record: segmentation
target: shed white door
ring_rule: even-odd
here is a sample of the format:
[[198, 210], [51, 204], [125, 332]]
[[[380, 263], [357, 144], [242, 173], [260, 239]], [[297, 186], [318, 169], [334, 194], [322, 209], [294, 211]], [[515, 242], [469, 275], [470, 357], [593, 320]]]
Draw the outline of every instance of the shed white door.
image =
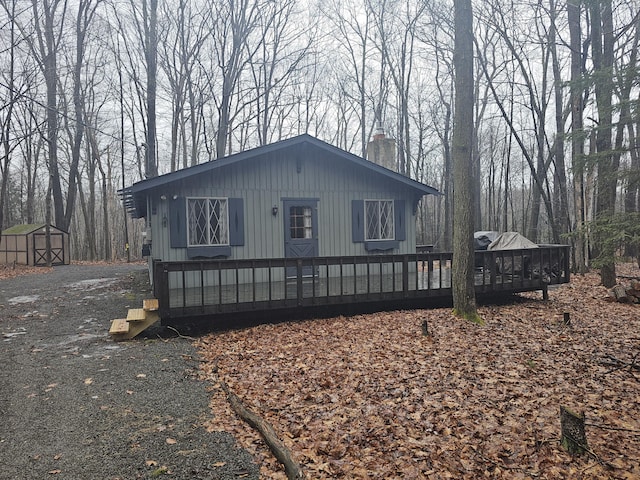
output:
[[[318, 256], [318, 240], [317, 199], [288, 199], [283, 201], [284, 232], [285, 243], [284, 248], [286, 257], [290, 258], [311, 257]], [[310, 277], [313, 273], [312, 267], [308, 266], [303, 268], [303, 275]], [[296, 268], [290, 267], [287, 270], [287, 277], [296, 276]]]

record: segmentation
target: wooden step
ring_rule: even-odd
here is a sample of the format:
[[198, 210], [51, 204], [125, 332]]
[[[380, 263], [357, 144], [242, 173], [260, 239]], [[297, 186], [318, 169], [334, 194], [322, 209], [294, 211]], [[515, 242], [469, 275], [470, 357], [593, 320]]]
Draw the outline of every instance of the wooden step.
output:
[[127, 318], [126, 320], [130, 322], [144, 322], [146, 319], [146, 313], [144, 309], [145, 308], [135, 308], [133, 309], [129, 309], [128, 311]]
[[158, 321], [160, 319], [159, 315], [155, 312], [146, 312], [146, 317], [144, 321], [128, 322], [130, 326], [129, 332], [126, 335], [127, 340], [136, 336]]
[[133, 338], [158, 321], [160, 317], [157, 311], [150, 311], [143, 308], [139, 308], [135, 309], [129, 309], [126, 319], [121, 319], [113, 320], [109, 332], [115, 340], [127, 340]]
[[109, 330], [109, 335], [120, 335], [129, 333], [130, 329], [130, 323], [125, 319], [116, 319], [112, 321], [111, 326]]
[[146, 311], [157, 311], [159, 307], [158, 303], [158, 299], [152, 298], [154, 299], [144, 299], [143, 302], [143, 309]]

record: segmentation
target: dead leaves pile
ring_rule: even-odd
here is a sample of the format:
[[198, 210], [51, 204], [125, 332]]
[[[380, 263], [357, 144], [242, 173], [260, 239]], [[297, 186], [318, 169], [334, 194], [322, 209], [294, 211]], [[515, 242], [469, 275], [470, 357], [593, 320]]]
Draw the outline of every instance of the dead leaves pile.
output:
[[[487, 325], [479, 326], [454, 319], [448, 309], [403, 311], [263, 326], [205, 336], [197, 342], [205, 359], [202, 372], [211, 382], [213, 419], [207, 428], [228, 431], [256, 456], [265, 478], [286, 478], [256, 433], [233, 415], [217, 382], [222, 379], [248, 406], [271, 423], [309, 478], [571, 478], [640, 478], [640, 371], [627, 368], [610, 368], [604, 360], [612, 356], [630, 365], [640, 353], [640, 311], [638, 306], [605, 303], [606, 290], [598, 285], [597, 275], [573, 276], [571, 284], [550, 292], [550, 302], [542, 302], [539, 293], [527, 295], [516, 303], [479, 309]], [[560, 446], [559, 406], [585, 412], [590, 455], [572, 459]], [[421, 335], [425, 319], [431, 336]], [[563, 313], [570, 313], [570, 325], [564, 323]]]

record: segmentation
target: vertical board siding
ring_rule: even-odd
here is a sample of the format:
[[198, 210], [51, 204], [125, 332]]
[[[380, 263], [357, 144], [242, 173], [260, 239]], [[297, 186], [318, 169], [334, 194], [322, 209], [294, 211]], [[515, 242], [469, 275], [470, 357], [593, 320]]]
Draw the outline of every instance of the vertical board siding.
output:
[[[357, 199], [404, 199], [406, 239], [393, 254], [415, 253], [415, 217], [412, 210], [413, 199], [407, 197], [407, 192], [369, 172], [331, 157], [324, 157], [312, 152], [301, 157], [301, 172], [297, 171], [296, 155], [270, 155], [235, 164], [189, 180], [175, 186], [172, 192], [154, 192], [156, 214], [150, 216], [152, 232], [152, 258], [167, 261], [187, 261], [186, 249], [170, 248], [169, 237], [170, 226], [163, 227], [162, 218], [169, 218], [170, 203], [174, 194], [184, 196], [244, 198], [244, 246], [231, 246], [231, 259], [243, 260], [247, 259], [284, 258], [284, 210], [281, 198], [318, 198], [318, 240], [320, 256], [368, 255], [363, 243], [353, 243], [352, 238], [351, 201]], [[189, 272], [184, 278], [188, 286], [195, 286], [201, 281], [199, 272]], [[170, 275], [171, 289], [182, 285], [182, 276]], [[218, 282], [208, 273], [204, 277], [209, 282]], [[272, 215], [273, 205], [279, 207], [277, 216]], [[267, 276], [266, 271], [256, 272], [257, 276]], [[166, 200], [159, 199], [165, 193]]]

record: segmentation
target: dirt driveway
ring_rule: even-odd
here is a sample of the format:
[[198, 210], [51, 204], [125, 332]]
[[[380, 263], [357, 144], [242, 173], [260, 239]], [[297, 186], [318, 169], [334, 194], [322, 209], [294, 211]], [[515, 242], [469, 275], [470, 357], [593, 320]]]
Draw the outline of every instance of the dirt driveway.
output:
[[84, 265], [59, 266], [50, 271], [0, 280], [0, 460], [0, 479], [133, 479], [144, 478], [209, 479], [258, 478], [258, 469], [246, 451], [237, 448], [231, 435], [205, 432], [202, 421], [211, 417], [205, 383], [197, 381], [198, 357], [190, 341], [174, 336], [159, 327], [153, 328], [143, 337], [128, 342], [114, 343], [107, 334], [111, 319], [125, 316], [128, 307], [139, 307], [149, 292], [145, 265], [115, 264], [90, 266]]

